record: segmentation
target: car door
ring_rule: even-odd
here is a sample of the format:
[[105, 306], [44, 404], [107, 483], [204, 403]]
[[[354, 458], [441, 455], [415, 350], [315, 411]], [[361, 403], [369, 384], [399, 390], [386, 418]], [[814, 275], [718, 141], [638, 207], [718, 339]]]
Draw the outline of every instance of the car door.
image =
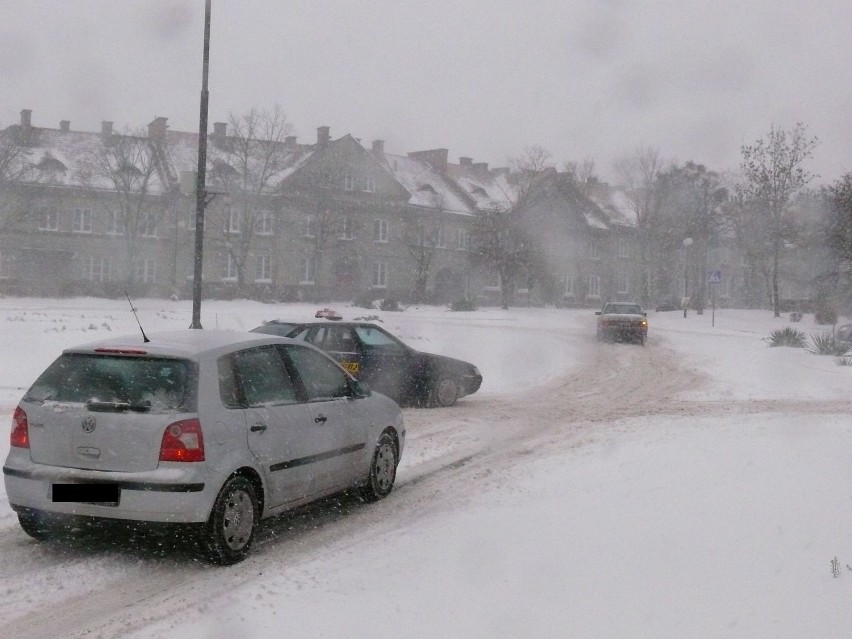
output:
[[307, 408], [306, 399], [292, 379], [279, 350], [273, 344], [244, 350], [233, 354], [230, 359], [246, 419], [248, 446], [261, 465], [266, 478], [269, 505], [273, 507], [301, 499], [311, 494], [313, 479], [313, 469], [310, 462], [325, 451], [323, 442], [314, 436], [313, 413]]
[[282, 346], [303, 388], [308, 400], [306, 405], [312, 415], [311, 436], [318, 444], [319, 453], [312, 463], [311, 484], [315, 493], [351, 483], [366, 467], [365, 459], [371, 452], [367, 445], [369, 418], [364, 402], [355, 399], [351, 379], [341, 367], [324, 354], [309, 347], [298, 345]]
[[361, 372], [359, 379], [365, 382], [373, 389], [399, 401], [405, 398], [412, 390], [411, 369], [413, 356], [411, 350], [397, 339], [379, 327], [367, 325], [355, 326], [354, 330], [361, 352]]

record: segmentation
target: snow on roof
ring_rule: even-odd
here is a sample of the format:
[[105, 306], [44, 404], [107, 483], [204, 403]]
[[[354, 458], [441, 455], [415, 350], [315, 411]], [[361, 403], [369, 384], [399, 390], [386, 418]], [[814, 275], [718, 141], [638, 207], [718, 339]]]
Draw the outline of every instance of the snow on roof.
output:
[[635, 207], [625, 192], [606, 186], [593, 192], [589, 197], [601, 210], [606, 216], [610, 224], [616, 226], [629, 226], [634, 227], [638, 225], [638, 220]]
[[473, 167], [451, 164], [448, 168], [448, 173], [465, 192], [470, 197], [474, 200], [478, 209], [482, 210], [510, 206], [516, 196], [516, 190], [507, 178], [507, 173], [503, 171], [493, 172]]
[[471, 207], [456, 191], [448, 179], [426, 162], [408, 157], [388, 154], [383, 155], [383, 164], [400, 184], [412, 195], [408, 204], [456, 213], [471, 214]]
[[[170, 167], [176, 174], [173, 178], [177, 180], [182, 172], [197, 171], [198, 153], [198, 133], [167, 131], [166, 136], [166, 150]], [[313, 148], [295, 144], [289, 149], [284, 161], [284, 166], [273, 174], [269, 182], [270, 189], [277, 188], [280, 183], [295, 172], [313, 153]], [[207, 145], [207, 166], [214, 166], [219, 163], [229, 165], [229, 153], [212, 142]], [[209, 176], [209, 182], [214, 183], [218, 180], [214, 174]]]
[[[115, 188], [114, 182], [95, 168], [97, 156], [104, 151], [103, 139], [100, 133], [71, 131], [63, 132], [59, 130], [39, 127], [34, 129], [37, 133], [32, 144], [25, 147], [25, 153], [30, 163], [37, 168], [34, 180], [60, 186], [77, 187], [111, 190]], [[154, 173], [151, 177], [148, 187], [149, 191], [156, 193], [166, 189], [158, 174]]]

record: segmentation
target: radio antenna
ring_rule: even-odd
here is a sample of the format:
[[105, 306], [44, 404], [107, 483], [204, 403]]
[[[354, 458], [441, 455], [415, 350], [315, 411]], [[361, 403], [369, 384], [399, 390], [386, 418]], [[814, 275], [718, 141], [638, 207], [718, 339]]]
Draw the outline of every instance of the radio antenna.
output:
[[150, 342], [150, 341], [145, 334], [144, 330], [139, 319], [135, 309], [126, 290], [125, 289], [125, 294], [127, 298], [129, 304], [142, 334], [143, 338], [143, 342], [146, 343]]

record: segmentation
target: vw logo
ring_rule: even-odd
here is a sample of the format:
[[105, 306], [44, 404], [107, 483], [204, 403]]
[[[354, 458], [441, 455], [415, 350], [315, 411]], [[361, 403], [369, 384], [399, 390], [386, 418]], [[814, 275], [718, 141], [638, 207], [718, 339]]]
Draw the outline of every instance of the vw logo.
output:
[[89, 433], [93, 432], [96, 427], [96, 420], [93, 416], [89, 416], [84, 418], [82, 422], [82, 428], [84, 432]]

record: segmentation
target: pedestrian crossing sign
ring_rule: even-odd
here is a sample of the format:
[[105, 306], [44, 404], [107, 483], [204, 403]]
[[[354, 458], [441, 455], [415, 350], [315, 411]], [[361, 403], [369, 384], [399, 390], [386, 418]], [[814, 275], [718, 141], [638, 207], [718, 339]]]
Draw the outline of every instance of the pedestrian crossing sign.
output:
[[711, 284], [718, 284], [722, 282], [722, 276], [721, 271], [707, 271], [707, 282]]

